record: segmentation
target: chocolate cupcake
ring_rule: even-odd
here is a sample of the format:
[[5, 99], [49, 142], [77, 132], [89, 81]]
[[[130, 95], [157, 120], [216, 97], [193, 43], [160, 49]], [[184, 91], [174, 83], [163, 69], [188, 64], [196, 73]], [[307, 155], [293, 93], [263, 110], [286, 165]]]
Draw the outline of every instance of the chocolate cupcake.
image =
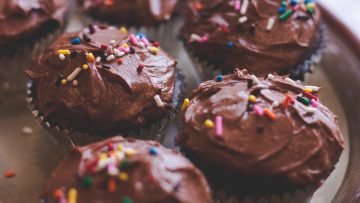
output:
[[261, 76], [265, 76], [270, 73], [287, 74], [292, 73], [291, 77], [302, 79], [305, 72], [309, 71], [310, 67], [312, 63], [308, 62], [314, 54], [318, 54], [322, 40], [320, 25], [320, 10], [312, 0], [299, 1], [293, 0], [289, 1], [275, 0], [260, 1], [238, 0], [189, 0], [186, 18], [186, 22], [182, 30], [182, 36], [189, 51], [196, 57], [219, 69], [224, 73], [230, 73], [236, 68], [246, 68], [252, 73]]
[[0, 94], [4, 91], [16, 91], [25, 88], [25, 78], [23, 72], [25, 67], [31, 61], [31, 57], [40, 52], [55, 35], [60, 33], [63, 27], [67, 9], [65, 1], [57, 0], [42, 1], [38, 0], [32, 1], [23, 1], [8, 0], [0, 2], [0, 54], [1, 52], [0, 62], [3, 66], [0, 70]]
[[[265, 80], [249, 74], [246, 70], [235, 70], [236, 73], [205, 82], [193, 91], [190, 101], [185, 103], [184, 126], [178, 137], [178, 144], [192, 157], [207, 167], [203, 170], [210, 175], [209, 182], [227, 181], [224, 187], [232, 185], [231, 193], [245, 195], [262, 193], [267, 195], [280, 194], [312, 186], [319, 186], [331, 173], [341, 154], [344, 147], [344, 142], [337, 121], [337, 117], [319, 101], [318, 95], [320, 87], [304, 86], [288, 78], [269, 74]], [[250, 188], [253, 190], [244, 192]]]
[[[80, 32], [63, 34], [59, 39], [52, 44], [47, 51], [35, 60], [33, 64], [26, 72], [32, 82], [30, 92], [31, 102], [42, 122], [46, 122], [51, 126], [57, 126], [61, 129], [66, 129], [86, 134], [97, 139], [101, 139], [108, 135], [119, 132], [127, 133], [145, 128], [150, 128], [154, 125], [168, 123], [169, 119], [176, 111], [175, 107], [177, 103], [179, 93], [177, 89], [182, 82], [177, 77], [176, 67], [177, 61], [161, 49], [158, 42], [149, 41], [145, 36], [124, 33], [114, 27], [105, 27], [92, 26]], [[79, 136], [79, 140], [83, 145], [87, 143], [85, 136]], [[148, 136], [144, 138], [156, 139], [154, 137]], [[72, 132], [71, 137], [76, 135]]]
[[151, 203], [166, 203], [173, 202], [182, 203], [195, 202], [210, 203], [211, 199], [210, 190], [204, 177], [200, 171], [177, 151], [165, 148], [157, 142], [129, 139], [125, 139], [121, 137], [114, 137], [114, 138], [97, 143], [84, 147], [76, 149], [65, 157], [54, 172], [47, 184], [44, 196], [45, 202], [50, 203], [60, 202], [64, 201], [81, 203], [102, 202], [119, 202], [130, 203], [134, 202]]

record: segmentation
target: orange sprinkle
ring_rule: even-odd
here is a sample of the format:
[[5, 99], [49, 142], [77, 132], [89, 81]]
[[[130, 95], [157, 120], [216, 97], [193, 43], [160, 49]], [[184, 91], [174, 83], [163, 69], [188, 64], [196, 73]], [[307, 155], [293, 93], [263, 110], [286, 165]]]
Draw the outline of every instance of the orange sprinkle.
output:
[[116, 192], [116, 181], [113, 179], [109, 179], [108, 184], [108, 191], [114, 193], [112, 192]]
[[105, 0], [104, 3], [106, 6], [112, 6], [114, 4], [113, 0]]
[[269, 118], [274, 121], [275, 119], [276, 121], [277, 117], [275, 113], [271, 111], [267, 108], [265, 108], [263, 112], [264, 112], [265, 115]]
[[284, 109], [287, 108], [292, 99], [289, 95], [286, 95], [286, 96], [282, 104], [282, 106]]
[[63, 190], [59, 189], [56, 189], [53, 194], [54, 198], [59, 199], [63, 197], [64, 195], [64, 194]]
[[203, 4], [200, 2], [195, 2], [194, 5], [195, 9], [198, 10], [198, 11], [203, 9]]
[[8, 178], [13, 177], [16, 175], [15, 172], [11, 171], [6, 171], [4, 174], [4, 176]]
[[123, 59], [122, 58], [118, 58], [117, 61], [120, 65], [121, 64], [123, 63]]

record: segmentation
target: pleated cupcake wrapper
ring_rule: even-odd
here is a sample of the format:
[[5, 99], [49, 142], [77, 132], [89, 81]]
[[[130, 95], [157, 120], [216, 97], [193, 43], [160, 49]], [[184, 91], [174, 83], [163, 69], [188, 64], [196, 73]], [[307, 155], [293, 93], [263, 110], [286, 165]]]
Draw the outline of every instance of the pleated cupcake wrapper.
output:
[[[322, 59], [322, 55], [326, 47], [327, 38], [325, 33], [326, 29], [325, 25], [321, 24], [319, 28], [319, 32], [320, 36], [318, 48], [314, 50], [312, 54], [300, 64], [294, 68], [290, 68], [289, 74], [291, 79], [304, 81], [305, 74], [310, 73], [316, 68]], [[220, 67], [216, 67], [210, 62], [204, 58], [200, 57], [194, 52], [188, 49], [187, 50], [191, 59], [198, 72], [206, 78], [206, 80], [213, 79], [217, 75], [222, 73]]]
[[82, 146], [90, 144], [117, 135], [122, 135], [126, 137], [131, 137], [139, 139], [162, 141], [170, 125], [173, 121], [178, 111], [180, 111], [182, 103], [185, 97], [185, 91], [184, 76], [179, 69], [176, 69], [176, 78], [174, 91], [174, 95], [172, 101], [172, 106], [175, 106], [174, 110], [168, 110], [165, 117], [147, 127], [141, 128], [139, 130], [133, 131], [126, 133], [120, 131], [116, 133], [106, 134], [101, 134], [101, 136], [94, 135], [86, 133], [79, 132], [73, 129], [69, 128], [64, 128], [61, 126], [44, 120], [42, 114], [35, 106], [33, 102], [35, 98], [32, 97], [32, 90], [33, 86], [32, 82], [28, 82], [27, 87], [27, 95], [28, 93], [27, 101], [29, 108], [32, 112], [35, 118], [39, 123], [43, 127], [50, 132], [51, 135], [59, 145], [61, 150], [66, 152], [72, 149], [76, 146]]

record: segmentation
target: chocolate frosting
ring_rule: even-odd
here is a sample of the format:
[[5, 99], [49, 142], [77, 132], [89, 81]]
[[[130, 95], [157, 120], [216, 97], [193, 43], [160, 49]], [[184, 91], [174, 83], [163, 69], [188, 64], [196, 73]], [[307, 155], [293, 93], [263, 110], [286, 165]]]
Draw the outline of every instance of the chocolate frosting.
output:
[[[33, 94], [35, 107], [42, 115], [45, 121], [82, 132], [88, 133], [133, 130], [153, 123], [162, 118], [172, 108], [171, 104], [174, 91], [176, 61], [161, 49], [158, 42], [149, 42], [143, 34], [139, 33], [138, 36], [126, 34], [124, 30], [121, 31], [112, 27], [103, 27], [91, 26], [81, 32], [64, 34], [42, 55], [34, 61], [27, 74], [34, 83]], [[82, 70], [74, 78], [68, 79], [77, 69]], [[136, 45], [130, 42], [131, 36], [136, 40]], [[59, 51], [65, 53], [59, 55]]]
[[[316, 6], [312, 15], [302, 9], [303, 5], [287, 19], [281, 21], [278, 16], [282, 15], [278, 13], [282, 0], [251, 0], [245, 14], [241, 14], [239, 10], [235, 9], [235, 4], [236, 0], [189, 0], [186, 18], [186, 22], [182, 30], [182, 35], [185, 40], [190, 51], [198, 57], [207, 61], [224, 72], [232, 72], [235, 67], [245, 68], [255, 74], [262, 76], [275, 72], [282, 74], [287, 74], [290, 70], [298, 65], [303, 63], [306, 58], [313, 53], [314, 49], [318, 48], [320, 35], [318, 31], [320, 22], [320, 11]], [[271, 18], [275, 20], [271, 30], [267, 30], [268, 23]], [[196, 40], [190, 36], [194, 34], [204, 37], [202, 41]], [[246, 22], [240, 23], [238, 19], [247, 17]], [[287, 5], [286, 10], [291, 10], [293, 6]], [[241, 2], [241, 9], [245, 5], [244, 0]]]
[[[84, 147], [76, 149], [68, 155], [64, 159], [53, 173], [51, 178], [48, 182], [44, 196], [48, 203], [60, 202], [61, 198], [68, 198], [68, 193], [71, 188], [77, 189], [77, 203], [102, 203], [113, 202], [160, 203], [184, 203], [197, 202], [210, 203], [211, 199], [210, 190], [204, 177], [200, 171], [176, 150], [163, 148], [158, 142], [129, 139], [125, 139], [121, 137], [115, 137], [111, 139]], [[109, 190], [108, 182], [114, 180], [115, 182], [115, 188]], [[60, 190], [63, 196], [59, 195], [55, 199], [54, 192], [58, 194]]]
[[[310, 96], [317, 100], [317, 87], [306, 87], [290, 79], [279, 76], [270, 75], [265, 79], [257, 78], [246, 71], [235, 70], [235, 74], [225, 76], [221, 82], [213, 80], [202, 83], [192, 94], [190, 104], [184, 115], [184, 127], [178, 138], [178, 144], [183, 147], [196, 157], [208, 163], [239, 174], [250, 176], [270, 177], [275, 176], [283, 177], [297, 186], [305, 186], [311, 184], [317, 185], [323, 182], [333, 169], [344, 147], [344, 142], [337, 121], [337, 117], [326, 107], [318, 101], [311, 106], [299, 101], [308, 99], [304, 95]], [[215, 135], [216, 130], [204, 125], [204, 120], [209, 119], [215, 122], [215, 116], [222, 116], [223, 133], [220, 138]], [[309, 88], [313, 88], [315, 92], [308, 94], [303, 92]], [[252, 103], [248, 99], [252, 95], [256, 97], [256, 102]], [[272, 112], [275, 117], [265, 113], [265, 107], [267, 112]], [[290, 100], [285, 104], [286, 96]], [[258, 114], [254, 108], [260, 109]]]
[[64, 16], [66, 11], [66, 5], [65, 1], [61, 0], [0, 0], [0, 47], [13, 47], [15, 42], [16, 44], [20, 39], [28, 38], [25, 40], [29, 41], [29, 38], [31, 36], [38, 33], [45, 34], [38, 30], [44, 31], [62, 25], [64, 20]]
[[123, 24], [131, 26], [153, 26], [165, 21], [168, 21], [176, 10], [178, 2], [177, 0], [113, 0], [112, 3], [106, 3], [109, 1], [103, 0], [79, 0], [81, 7], [83, 11], [92, 16], [96, 18], [118, 24]]

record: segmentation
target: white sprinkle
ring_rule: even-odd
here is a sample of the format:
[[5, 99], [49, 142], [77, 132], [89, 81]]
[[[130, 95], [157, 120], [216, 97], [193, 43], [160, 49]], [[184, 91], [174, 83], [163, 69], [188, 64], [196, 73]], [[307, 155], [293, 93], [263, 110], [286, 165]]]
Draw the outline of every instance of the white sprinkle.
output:
[[33, 102], [33, 98], [32, 97], [28, 97], [25, 99], [27, 103], [31, 104]]
[[72, 81], [78, 76], [82, 69], [83, 68], [78, 67], [76, 68], [75, 69], [67, 78], [67, 81], [71, 82]]
[[39, 111], [37, 110], [33, 110], [32, 113], [35, 117], [38, 117], [39, 115]]
[[143, 42], [139, 42], [138, 45], [138, 47], [143, 48], [145, 47], [145, 44]]
[[272, 104], [272, 107], [278, 107], [280, 105], [278, 101], [274, 101]]
[[64, 54], [59, 54], [59, 56], [58, 56], [61, 61], [62, 59], [62, 61], [66, 59], [64, 58], [66, 58]]
[[247, 11], [249, 4], [249, 0], [244, 0], [244, 1], [242, 5], [240, 13], [243, 15], [245, 15]]
[[112, 54], [105, 59], [109, 62], [115, 59], [115, 56]]
[[241, 24], [247, 21], [247, 17], [245, 16], [239, 18], [239, 23], [241, 23]]
[[111, 45], [115, 45], [116, 43], [116, 41], [115, 40], [111, 40], [110, 43]]
[[31, 127], [25, 126], [24, 128], [23, 126], [22, 133], [25, 134], [32, 134], [33, 133], [33, 129]]
[[316, 86], [305, 86], [305, 88], [309, 88], [316, 92], [319, 91], [320, 87]]
[[286, 76], [285, 81], [286, 81], [293, 84], [295, 84], [297, 83], [293, 80], [287, 77]]
[[117, 52], [119, 53], [115, 53], [116, 57], [121, 57], [125, 55], [126, 53], [122, 51]]
[[272, 29], [275, 23], [275, 19], [273, 18], [269, 18], [266, 28], [267, 31], [273, 30]]
[[193, 41], [200, 42], [201, 41], [201, 37], [199, 35], [195, 34], [191, 34], [190, 41], [193, 42]]
[[303, 106], [306, 111], [310, 113], [313, 113], [317, 111], [317, 108], [305, 106]]
[[96, 63], [100, 63], [101, 61], [101, 57], [97, 57], [96, 59]]
[[258, 78], [254, 75], [252, 75], [250, 76], [253, 81], [253, 85], [254, 83], [255, 85], [259, 83], [259, 82]]
[[73, 80], [73, 84], [74, 86], [78, 86], [78, 80]]
[[113, 166], [108, 166], [108, 174], [111, 176], [115, 176], [119, 174], [119, 171], [117, 167]]
[[154, 98], [155, 101], [158, 107], [163, 107], [165, 105], [162, 101], [159, 95], [156, 95]]
[[271, 74], [268, 74], [267, 79], [272, 80], [273, 80], [275, 76]]

